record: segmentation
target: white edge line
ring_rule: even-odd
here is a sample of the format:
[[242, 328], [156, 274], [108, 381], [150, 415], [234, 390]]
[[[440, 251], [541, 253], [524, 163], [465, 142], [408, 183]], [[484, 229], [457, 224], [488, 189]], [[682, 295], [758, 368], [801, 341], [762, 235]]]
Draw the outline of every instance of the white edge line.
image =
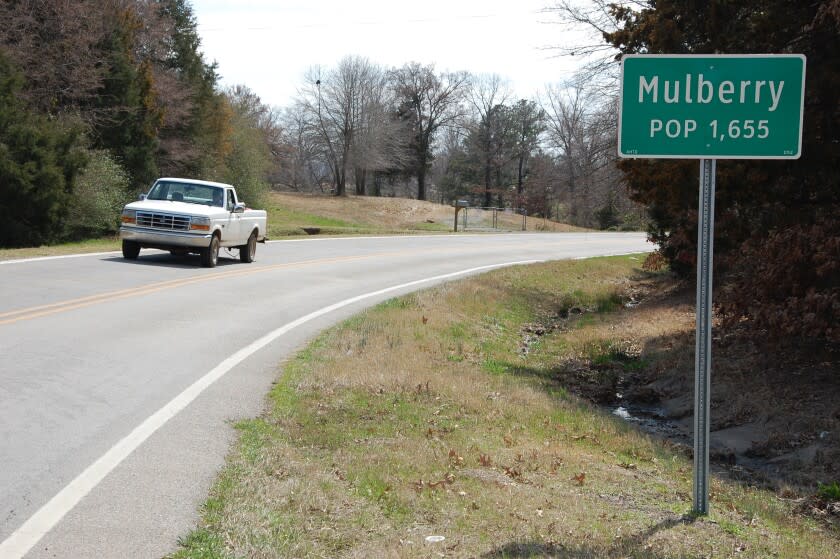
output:
[[23, 263], [45, 261], [76, 258], [98, 256], [102, 256], [116, 254], [120, 254], [120, 251], [109, 251], [107, 252], [79, 253], [75, 254], [26, 258], [19, 259], [5, 260], [0, 261], [0, 265], [16, 264]]
[[175, 397], [133, 430], [81, 473], [53, 497], [0, 544], [0, 557], [7, 559], [20, 559], [27, 553], [71, 510], [112, 471], [127, 457], [153, 434], [192, 402], [207, 388], [244, 360], [288, 332], [312, 320], [363, 300], [426, 283], [449, 279], [459, 276], [502, 267], [539, 263], [544, 260], [525, 260], [482, 266], [413, 281], [352, 297], [312, 312], [276, 329], [234, 353]]

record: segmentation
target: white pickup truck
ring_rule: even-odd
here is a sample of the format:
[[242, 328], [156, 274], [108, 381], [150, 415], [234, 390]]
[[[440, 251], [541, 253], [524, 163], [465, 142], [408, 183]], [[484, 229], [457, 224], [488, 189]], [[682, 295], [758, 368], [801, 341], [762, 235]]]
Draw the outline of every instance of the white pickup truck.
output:
[[122, 212], [120, 232], [123, 256], [127, 259], [136, 259], [142, 247], [168, 250], [174, 254], [196, 253], [200, 255], [202, 266], [216, 267], [220, 247], [238, 248], [241, 262], [249, 263], [254, 260], [257, 242], [266, 242], [267, 218], [265, 211], [248, 209], [237, 197], [234, 187], [223, 183], [177, 178], [159, 178], [140, 200], [126, 205]]

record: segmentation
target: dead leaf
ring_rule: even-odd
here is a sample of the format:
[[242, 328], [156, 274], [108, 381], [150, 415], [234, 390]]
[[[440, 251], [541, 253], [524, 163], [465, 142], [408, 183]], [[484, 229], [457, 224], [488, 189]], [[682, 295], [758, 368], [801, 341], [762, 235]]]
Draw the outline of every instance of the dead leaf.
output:
[[425, 316], [422, 316], [422, 322], [424, 325], [427, 324], [428, 320], [429, 319]]
[[521, 473], [518, 469], [505, 467], [504, 470], [506, 475], [512, 478], [513, 479], [517, 479], [521, 477]]
[[480, 454], [479, 458], [479, 462], [481, 466], [488, 467], [492, 466], [492, 460], [489, 455], [481, 454]]
[[584, 485], [585, 480], [586, 476], [585, 472], [583, 472], [576, 474], [572, 479], [580, 486]]

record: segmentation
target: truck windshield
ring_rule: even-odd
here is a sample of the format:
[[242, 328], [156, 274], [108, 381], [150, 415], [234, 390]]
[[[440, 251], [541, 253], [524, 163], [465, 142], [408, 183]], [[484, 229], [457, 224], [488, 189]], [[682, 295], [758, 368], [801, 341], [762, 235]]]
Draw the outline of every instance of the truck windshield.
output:
[[179, 201], [189, 203], [223, 207], [224, 203], [224, 188], [205, 185], [168, 181], [158, 181], [152, 188], [147, 195], [147, 199], [152, 200], [160, 200]]

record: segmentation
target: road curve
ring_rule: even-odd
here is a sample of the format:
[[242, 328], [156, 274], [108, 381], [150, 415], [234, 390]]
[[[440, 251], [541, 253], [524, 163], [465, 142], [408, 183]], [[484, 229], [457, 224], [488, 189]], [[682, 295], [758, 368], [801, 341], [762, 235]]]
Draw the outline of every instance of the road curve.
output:
[[258, 246], [257, 261], [248, 265], [223, 255], [216, 269], [199, 268], [197, 257], [176, 258], [160, 251], [143, 251], [136, 262], [111, 254], [0, 263], [0, 399], [0, 557], [160, 557], [175, 549], [178, 539], [195, 526], [198, 509], [234, 438], [233, 421], [258, 415], [281, 362], [317, 332], [366, 307], [393, 296], [495, 266], [518, 262], [575, 258], [652, 250], [642, 233], [567, 233], [559, 234], [458, 235], [282, 241]]

